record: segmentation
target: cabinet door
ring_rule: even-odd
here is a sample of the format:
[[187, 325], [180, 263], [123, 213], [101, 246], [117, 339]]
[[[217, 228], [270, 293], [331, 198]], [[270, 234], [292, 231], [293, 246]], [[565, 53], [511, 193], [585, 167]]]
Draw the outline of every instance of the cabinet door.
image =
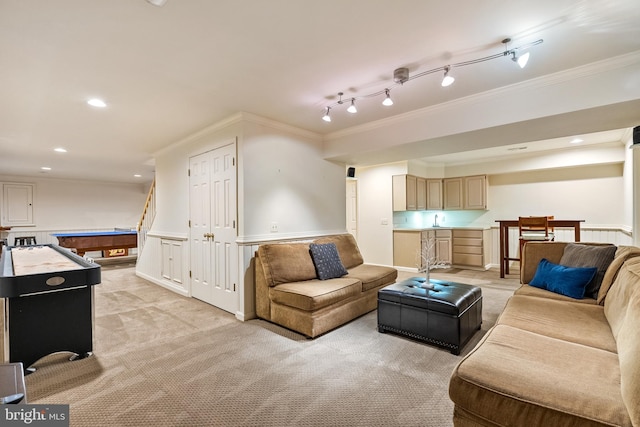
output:
[[406, 210], [417, 210], [417, 179], [415, 176], [407, 175], [406, 178]]
[[34, 184], [8, 183], [3, 185], [2, 226], [31, 226], [35, 225], [34, 220]]
[[427, 195], [426, 182], [425, 178], [416, 177], [416, 210], [426, 210], [426, 199]]
[[442, 193], [443, 184], [442, 179], [426, 179], [426, 189], [427, 197], [426, 210], [443, 210], [443, 191]]
[[417, 177], [409, 175], [394, 175], [392, 178], [393, 211], [397, 211], [416, 210], [417, 206]]
[[421, 231], [393, 231], [393, 262], [395, 266], [417, 268], [420, 262], [421, 240]]
[[463, 179], [460, 177], [456, 178], [448, 178], [443, 180], [444, 198], [444, 209], [463, 209]]
[[486, 186], [486, 175], [481, 175], [475, 176], [464, 177], [464, 190], [465, 195], [464, 200], [464, 209], [486, 209], [486, 195], [487, 191]]
[[436, 239], [436, 257], [438, 262], [443, 263], [450, 264], [452, 259], [452, 252], [451, 239]]

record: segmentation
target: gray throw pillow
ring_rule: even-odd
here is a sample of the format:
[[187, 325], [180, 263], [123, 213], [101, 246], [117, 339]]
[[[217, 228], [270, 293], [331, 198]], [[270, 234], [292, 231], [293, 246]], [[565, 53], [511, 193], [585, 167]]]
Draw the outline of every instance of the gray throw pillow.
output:
[[613, 245], [598, 246], [569, 243], [565, 248], [563, 255], [560, 261], [560, 265], [571, 267], [596, 267], [597, 271], [593, 279], [587, 284], [584, 296], [588, 298], [596, 298], [606, 270], [613, 260], [617, 249], [617, 247]]
[[321, 280], [325, 280], [333, 278], [341, 277], [347, 274], [348, 272], [343, 265], [339, 256], [335, 243], [318, 244], [312, 243], [309, 246], [311, 256], [317, 272], [317, 277]]

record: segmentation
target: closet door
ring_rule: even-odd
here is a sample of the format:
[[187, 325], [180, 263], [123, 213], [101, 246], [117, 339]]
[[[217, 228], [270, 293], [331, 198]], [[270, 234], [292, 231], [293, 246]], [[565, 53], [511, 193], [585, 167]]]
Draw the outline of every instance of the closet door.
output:
[[234, 314], [238, 307], [237, 279], [238, 263], [237, 257], [236, 230], [236, 148], [235, 143], [190, 158], [190, 237], [191, 259], [191, 292], [192, 296]]

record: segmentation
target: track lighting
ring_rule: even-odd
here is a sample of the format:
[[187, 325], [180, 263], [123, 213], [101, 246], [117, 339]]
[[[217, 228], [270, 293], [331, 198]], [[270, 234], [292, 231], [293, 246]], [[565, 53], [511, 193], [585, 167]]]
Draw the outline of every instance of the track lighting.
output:
[[389, 89], [385, 89], [385, 92], [386, 96], [382, 103], [382, 104], [386, 106], [390, 106], [393, 105], [393, 100], [390, 98]]
[[357, 109], [355, 105], [355, 98], [352, 98], [351, 100], [351, 104], [347, 109], [348, 112], [351, 113], [357, 113]]
[[[439, 72], [445, 72], [441, 84], [444, 87], [451, 85], [456, 79], [450, 74], [451, 68], [457, 68], [504, 57], [509, 57], [523, 69], [530, 57], [530, 52], [525, 52], [518, 56], [518, 52], [542, 43], [542, 39], [511, 49], [507, 48], [512, 39], [507, 38], [501, 41], [506, 46], [503, 52], [476, 59], [455, 63], [425, 71], [409, 77], [409, 69], [405, 67], [401, 67], [394, 70], [393, 77], [394, 82], [391, 86], [379, 91], [357, 97], [352, 97], [347, 111], [351, 113], [356, 113], [357, 109], [355, 105], [355, 101], [360, 99], [371, 98], [383, 95], [386, 96], [382, 103], [385, 106], [390, 106], [394, 104], [390, 96], [390, 88], [403, 85], [411, 80], [431, 74]], [[325, 121], [331, 122], [330, 113], [330, 109], [336, 106], [346, 103], [342, 98], [344, 92], [339, 92], [337, 101], [326, 107], [325, 115], [321, 118]]]
[[330, 108], [332, 107], [326, 107], [326, 111], [324, 116], [321, 118], [326, 122], [331, 122], [330, 112]]
[[521, 68], [525, 68], [525, 65], [526, 66], [530, 56], [530, 52], [526, 52], [518, 57], [515, 51], [512, 51], [512, 60], [516, 62], [520, 67]]
[[444, 76], [442, 81], [441, 84], [442, 87], [446, 87], [451, 85], [455, 80], [454, 76], [449, 75], [450, 67], [451, 66], [447, 66], [445, 67], [444, 68]]

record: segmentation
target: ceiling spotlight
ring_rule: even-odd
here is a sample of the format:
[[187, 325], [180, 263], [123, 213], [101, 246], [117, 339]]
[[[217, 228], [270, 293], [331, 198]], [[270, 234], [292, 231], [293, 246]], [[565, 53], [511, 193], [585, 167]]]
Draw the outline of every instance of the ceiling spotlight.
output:
[[40, 168], [41, 170], [46, 171], [50, 171], [53, 169], [50, 167], [44, 166]]
[[571, 144], [578, 144], [584, 142], [584, 140], [578, 137], [575, 138], [570, 141]]
[[94, 107], [102, 108], [106, 107], [106, 103], [101, 99], [97, 98], [92, 98], [87, 101], [88, 104]]
[[449, 75], [450, 67], [451, 66], [448, 66], [444, 67], [444, 71], [445, 71], [443, 79], [441, 83], [442, 87], [446, 87], [451, 85], [455, 80], [455, 78]]
[[54, 151], [57, 152], [62, 153], [66, 153], [67, 151], [67, 150], [61, 147], [57, 147], [59, 148], [55, 148]]
[[393, 105], [393, 101], [390, 97], [389, 89], [385, 89], [386, 98], [383, 100], [382, 104], [386, 106], [390, 106]]
[[515, 51], [512, 51], [512, 60], [517, 63], [520, 67], [521, 68], [525, 68], [525, 65], [526, 66], [530, 56], [530, 52], [526, 52], [518, 57]]
[[163, 6], [166, 2], [168, 0], [147, 0], [147, 2], [154, 5], [159, 7]]
[[326, 111], [324, 116], [321, 118], [326, 122], [331, 122], [330, 111], [330, 107], [326, 107]]
[[355, 105], [355, 98], [352, 98], [351, 103], [351, 104], [347, 109], [348, 112], [353, 113], [357, 113], [357, 109]]

